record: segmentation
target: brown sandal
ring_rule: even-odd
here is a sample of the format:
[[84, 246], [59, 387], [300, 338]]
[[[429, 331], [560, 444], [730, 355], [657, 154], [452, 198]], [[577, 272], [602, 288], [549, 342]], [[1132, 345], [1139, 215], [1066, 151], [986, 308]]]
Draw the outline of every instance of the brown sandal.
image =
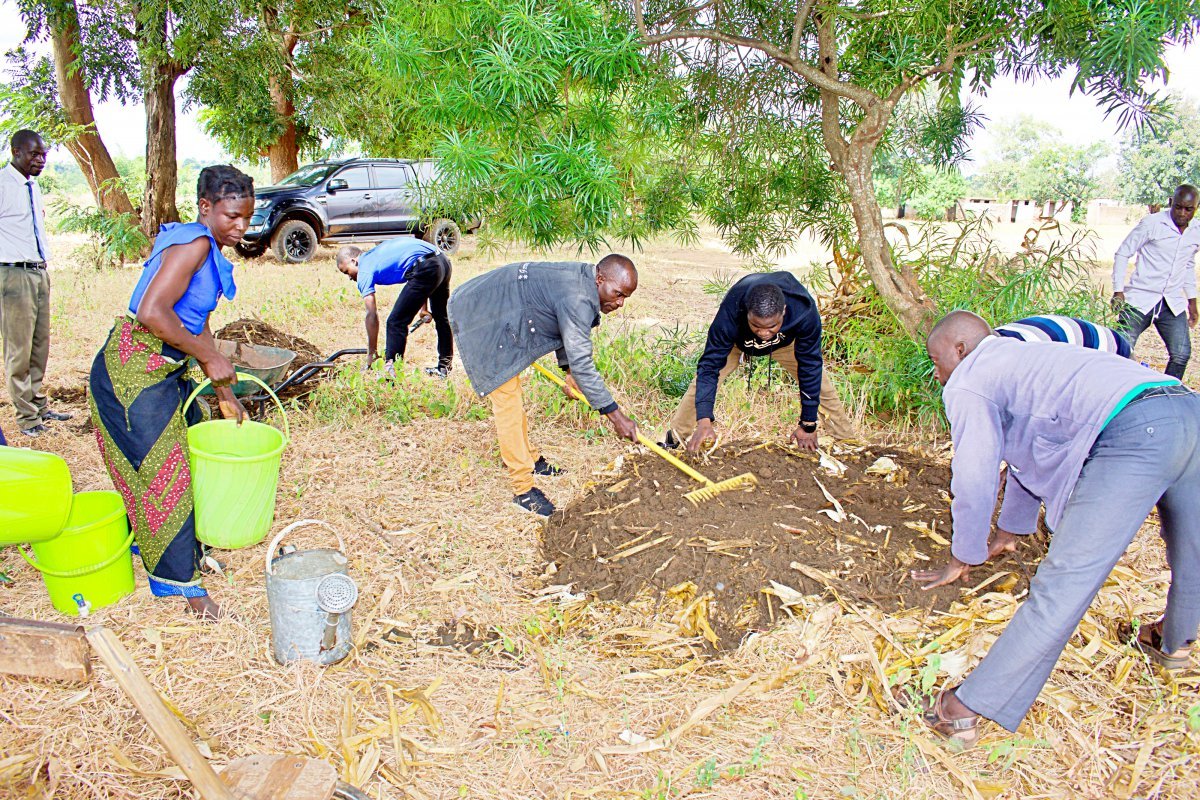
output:
[[919, 711], [921, 719], [931, 731], [946, 740], [958, 750], [971, 749], [979, 739], [978, 725], [980, 717], [974, 714], [968, 717], [953, 720], [942, 715], [942, 699], [948, 690], [943, 690], [933, 697], [923, 697], [911, 698], [898, 687], [895, 696], [903, 707], [914, 707]]

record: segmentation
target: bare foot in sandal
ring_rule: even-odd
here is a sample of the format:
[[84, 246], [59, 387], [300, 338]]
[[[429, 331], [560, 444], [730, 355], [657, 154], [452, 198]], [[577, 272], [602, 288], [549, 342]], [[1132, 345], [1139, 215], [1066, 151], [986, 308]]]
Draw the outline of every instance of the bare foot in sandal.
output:
[[961, 750], [969, 749], [975, 745], [979, 737], [978, 728], [980, 717], [958, 700], [953, 690], [946, 689], [942, 691], [932, 698], [918, 697], [915, 702], [899, 697], [901, 704], [907, 706], [914, 705], [920, 713], [921, 719], [930, 730]]
[[1138, 628], [1137, 634], [1132, 644], [1135, 648], [1146, 655], [1155, 663], [1167, 670], [1181, 670], [1187, 668], [1190, 663], [1190, 647], [1185, 647], [1177, 650], [1172, 653], [1167, 653], [1162, 650], [1162, 619], [1153, 623], [1143, 624]]
[[224, 613], [220, 606], [207, 595], [199, 597], [193, 597], [187, 598], [187, 602], [190, 612], [202, 621], [213, 622], [223, 617]]

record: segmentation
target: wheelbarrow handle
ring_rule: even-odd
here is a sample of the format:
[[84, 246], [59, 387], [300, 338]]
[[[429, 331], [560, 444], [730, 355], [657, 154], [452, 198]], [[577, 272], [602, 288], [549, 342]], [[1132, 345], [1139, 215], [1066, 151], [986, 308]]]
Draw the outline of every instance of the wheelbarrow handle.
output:
[[[711, 485], [712, 481], [646, 437], [639, 430], [637, 436], [638, 442], [654, 453], [662, 458], [693, 479], [705, 485]], [[548, 370], [538, 362], [534, 362], [533, 367], [552, 382], [564, 389], [568, 388], [566, 383], [559, 377]], [[578, 400], [583, 398], [573, 397]]]

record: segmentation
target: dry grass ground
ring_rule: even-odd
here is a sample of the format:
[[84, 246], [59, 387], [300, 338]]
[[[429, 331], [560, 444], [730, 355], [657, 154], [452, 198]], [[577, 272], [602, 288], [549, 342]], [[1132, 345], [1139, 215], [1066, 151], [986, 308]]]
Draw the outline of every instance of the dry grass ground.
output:
[[[981, 591], [947, 614], [924, 619], [891, 616], [813, 598], [790, 620], [713, 660], [648, 598], [626, 605], [547, 600], [536, 523], [514, 510], [489, 421], [419, 419], [399, 427], [374, 414], [321, 423], [311, 411], [295, 411], [280, 481], [276, 529], [301, 517], [327, 520], [342, 532], [361, 596], [355, 615], [356, 653], [338, 667], [278, 666], [271, 660], [263, 566], [265, 544], [225, 554], [228, 577], [208, 580], [211, 590], [234, 618], [204, 626], [183, 615], [180, 602], [151, 599], [139, 566], [136, 593], [92, 618], [114, 629], [216, 763], [259, 752], [302, 752], [325, 758], [374, 798], [633, 798], [1196, 797], [1200, 776], [1200, 671], [1170, 677], [1139, 660], [1114, 634], [1120, 622], [1160, 611], [1168, 578], [1154, 524], [1147, 525], [1079, 628], [1038, 704], [1015, 737], [987, 723], [980, 748], [962, 755], [945, 749], [892, 707], [884, 681], [943, 682], [975, 664], [1016, 608], [1011, 599]], [[0, 777], [2, 797], [185, 798], [191, 792], [103, 667], [84, 688], [0, 677]], [[213, 326], [254, 315], [330, 350], [361, 344], [361, 303], [325, 252], [316, 263], [284, 267], [270, 260], [240, 266], [238, 300], [219, 308]], [[54, 279], [54, 348], [48, 384], [57, 391], [82, 386], [92, 356], [136, 280], [136, 272], [77, 272], [61, 239]], [[638, 258], [643, 285], [624, 312], [626, 320], [705, 323], [717, 301], [701, 287], [718, 269], [738, 266], [711, 238], [694, 249], [657, 245]], [[550, 459], [571, 471], [543, 486], [563, 503], [582, 490], [592, 473], [628, 449], [580, 413], [550, 417], [532, 408], [532, 435]], [[78, 490], [110, 488], [77, 394], [63, 394], [76, 417], [33, 444], [67, 458]], [[753, 394], [733, 385], [722, 397], [723, 420], [733, 436], [781, 437], [793, 416], [789, 396]], [[0, 587], [0, 609], [21, 617], [56, 619], [37, 576], [11, 549], [0, 551], [0, 567], [13, 582]], [[476, 253], [471, 243], [455, 261], [456, 282], [526, 253]], [[625, 403], [656, 424], [670, 402], [625, 396]], [[421, 329], [409, 354], [415, 365], [433, 362], [432, 331]], [[0, 426], [15, 439], [11, 410], [0, 392]], [[814, 251], [791, 256], [788, 267], [820, 255]], [[21, 788], [30, 775], [42, 776], [37, 789]]]

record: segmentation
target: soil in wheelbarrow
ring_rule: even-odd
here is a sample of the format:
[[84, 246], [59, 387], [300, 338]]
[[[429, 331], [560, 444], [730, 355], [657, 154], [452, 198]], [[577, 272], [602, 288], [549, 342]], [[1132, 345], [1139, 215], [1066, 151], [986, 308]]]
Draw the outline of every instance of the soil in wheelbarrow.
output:
[[[767, 629], [773, 621], [787, 619], [788, 588], [803, 595], [830, 596], [860, 606], [872, 604], [891, 614], [908, 609], [943, 610], [967, 591], [1023, 593], [1048, 543], [1044, 533], [1029, 537], [1018, 550], [972, 570], [967, 583], [925, 591], [911, 581], [910, 570], [944, 565], [949, 557], [950, 517], [950, 468], [945, 459], [916, 452], [870, 446], [832, 453], [833, 462], [773, 445], [735, 442], [695, 466], [715, 482], [749, 472], [759, 479], [754, 490], [725, 492], [694, 507], [683, 495], [698, 485], [652, 454], [625, 457], [597, 477], [589, 492], [552, 517], [543, 534], [543, 556], [557, 568], [551, 580], [604, 599], [627, 602], [649, 591], [686, 631], [706, 637], [717, 648], [734, 647], [748, 631]], [[772, 580], [787, 589], [774, 590]]]
[[[316, 346], [301, 337], [286, 333], [260, 320], [245, 318], [227, 324], [214, 335], [217, 339], [286, 349], [296, 353], [296, 357], [290, 367], [291, 373], [310, 363], [322, 360], [323, 356]], [[283, 397], [295, 397], [310, 392], [315, 386], [315, 382], [307, 382], [290, 388], [283, 393]]]

